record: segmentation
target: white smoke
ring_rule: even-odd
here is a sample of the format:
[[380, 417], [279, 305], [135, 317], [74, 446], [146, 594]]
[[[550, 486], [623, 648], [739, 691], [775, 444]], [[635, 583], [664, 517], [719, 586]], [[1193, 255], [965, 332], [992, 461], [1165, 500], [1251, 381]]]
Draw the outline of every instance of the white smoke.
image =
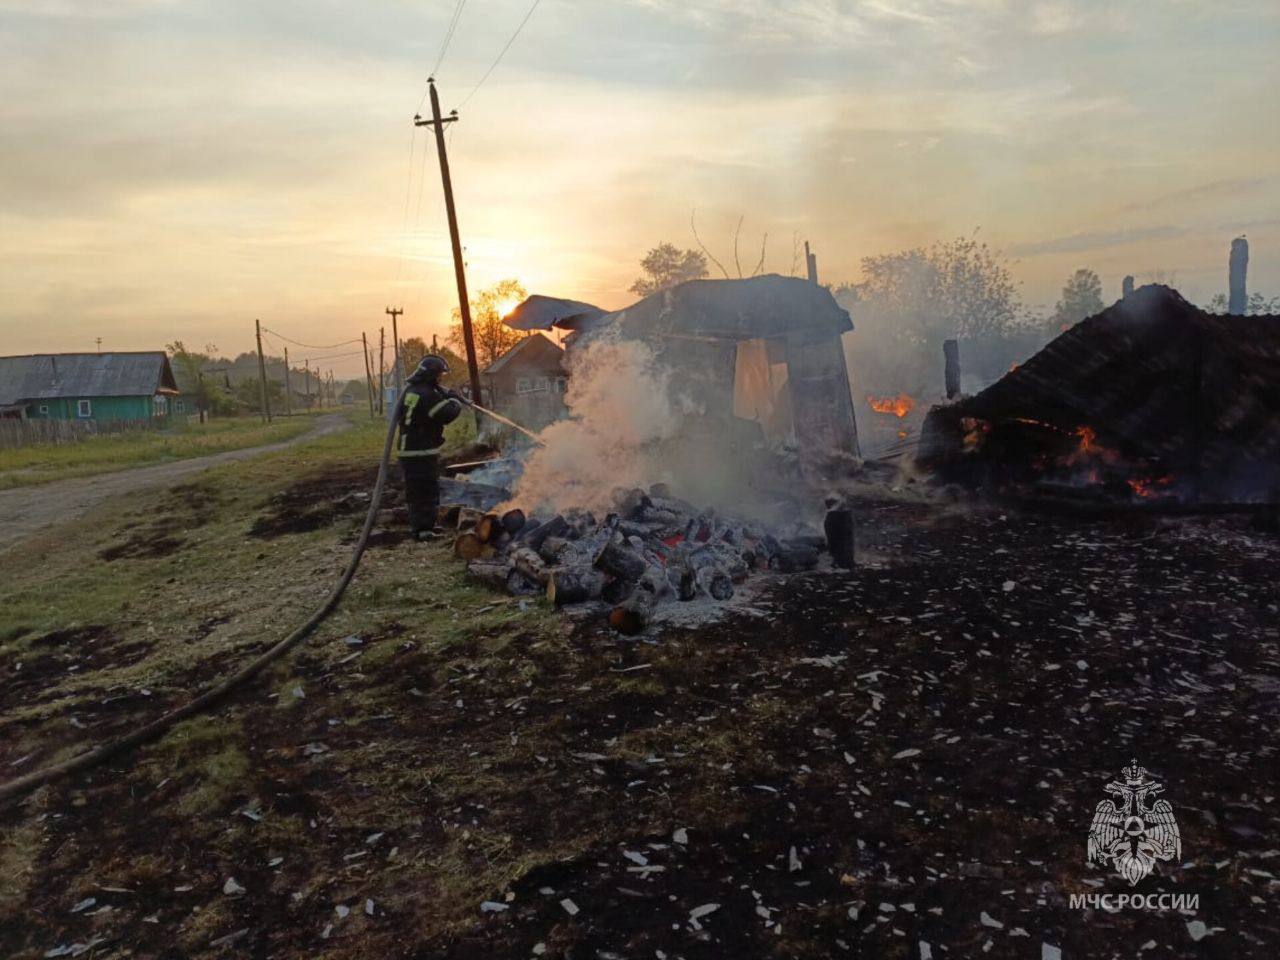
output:
[[547, 507], [560, 511], [576, 506], [602, 513], [609, 511], [612, 491], [618, 487], [645, 487], [670, 475], [662, 462], [660, 447], [680, 431], [687, 406], [672, 397], [668, 372], [657, 363], [653, 350], [641, 341], [601, 338], [571, 350], [567, 395], [569, 418], [550, 425], [539, 434], [543, 444], [530, 454], [513, 495], [513, 503], [529, 510]]

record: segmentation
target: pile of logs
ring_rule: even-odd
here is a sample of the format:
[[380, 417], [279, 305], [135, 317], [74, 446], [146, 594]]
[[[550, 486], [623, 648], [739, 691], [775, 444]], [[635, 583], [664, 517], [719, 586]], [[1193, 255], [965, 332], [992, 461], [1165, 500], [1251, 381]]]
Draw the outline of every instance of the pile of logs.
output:
[[556, 607], [595, 601], [608, 608], [609, 623], [625, 635], [645, 630], [659, 605], [669, 600], [690, 601], [701, 597], [727, 601], [754, 570], [793, 572], [815, 568], [826, 545], [825, 536], [798, 526], [787, 536], [774, 535], [763, 524], [726, 517], [711, 509], [699, 510], [658, 483], [649, 489], [616, 489], [612, 496], [614, 511], [600, 521], [588, 511], [569, 511], [546, 518], [528, 517], [520, 510], [486, 512], [466, 506], [451, 506], [442, 511], [442, 523], [456, 527], [455, 554], [468, 562], [468, 574], [480, 582], [513, 595], [544, 593]]

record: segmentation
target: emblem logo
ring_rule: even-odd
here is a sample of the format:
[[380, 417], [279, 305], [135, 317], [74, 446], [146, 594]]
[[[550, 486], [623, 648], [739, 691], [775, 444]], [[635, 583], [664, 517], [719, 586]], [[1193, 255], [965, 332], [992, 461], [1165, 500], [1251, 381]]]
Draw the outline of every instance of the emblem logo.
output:
[[1087, 863], [1102, 866], [1112, 863], [1117, 873], [1133, 886], [1151, 873], [1157, 860], [1168, 861], [1181, 857], [1181, 842], [1179, 830], [1169, 801], [1155, 798], [1164, 789], [1163, 785], [1149, 778], [1146, 770], [1133, 761], [1122, 770], [1122, 779], [1108, 783], [1104, 790], [1120, 800], [1103, 800], [1097, 805], [1088, 836], [1087, 847]]

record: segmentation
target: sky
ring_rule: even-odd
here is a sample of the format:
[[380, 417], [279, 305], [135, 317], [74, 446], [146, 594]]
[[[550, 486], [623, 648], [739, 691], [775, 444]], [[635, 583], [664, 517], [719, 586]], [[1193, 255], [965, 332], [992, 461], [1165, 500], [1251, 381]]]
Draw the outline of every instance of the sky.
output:
[[[531, 291], [625, 307], [644, 252], [663, 240], [694, 247], [691, 219], [709, 250], [735, 275], [733, 235], [741, 217], [740, 268], [792, 273], [797, 242], [812, 243], [823, 282], [857, 281], [861, 258], [978, 232], [1009, 259], [1029, 307], [1050, 310], [1067, 276], [1082, 266], [1098, 271], [1108, 300], [1118, 297], [1122, 275], [1171, 282], [1197, 303], [1225, 290], [1229, 240], [1250, 237], [1250, 289], [1280, 296], [1280, 4], [1270, 0], [542, 0], [486, 82], [476, 86], [529, 9], [530, 0], [465, 0], [436, 75], [444, 111], [460, 108], [447, 142], [471, 289], [515, 276]], [[252, 348], [255, 317], [276, 335], [319, 348], [379, 332], [387, 305], [402, 306], [401, 336], [444, 334], [456, 294], [434, 142], [412, 126], [458, 0], [0, 0], [0, 354], [112, 349], [157, 349], [174, 340], [231, 354]], [[339, 377], [363, 374], [360, 355], [293, 345], [290, 358], [324, 357]]]

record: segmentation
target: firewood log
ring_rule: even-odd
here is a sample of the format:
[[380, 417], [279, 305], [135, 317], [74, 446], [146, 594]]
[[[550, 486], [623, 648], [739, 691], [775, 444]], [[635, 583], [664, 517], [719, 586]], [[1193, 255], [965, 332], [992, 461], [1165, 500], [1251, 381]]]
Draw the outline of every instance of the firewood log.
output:
[[630, 635], [641, 632], [652, 619], [653, 612], [662, 597], [671, 589], [665, 573], [661, 568], [650, 566], [636, 583], [635, 588], [629, 596], [614, 607], [609, 616], [609, 623], [620, 632]]
[[855, 532], [853, 512], [847, 507], [837, 507], [827, 511], [824, 523], [824, 531], [828, 547], [835, 565], [843, 569], [853, 569], [855, 565]]
[[548, 599], [554, 606], [562, 606], [594, 599], [601, 595], [605, 581], [604, 575], [589, 566], [578, 565], [569, 567], [562, 567], [552, 570], [548, 578], [546, 591]]
[[633, 519], [650, 503], [648, 495], [642, 490], [638, 488], [616, 488], [612, 494], [612, 499], [616, 512], [620, 519], [627, 520]]
[[437, 525], [447, 528], [456, 528], [458, 523], [458, 517], [463, 505], [454, 503], [456, 504], [448, 504], [440, 507], [437, 513]]
[[533, 550], [538, 550], [547, 538], [553, 536], [560, 536], [568, 529], [568, 523], [563, 516], [558, 514], [541, 524], [527, 535], [520, 538], [523, 543]]
[[599, 569], [617, 578], [627, 580], [638, 580], [645, 572], [647, 564], [643, 556], [629, 545], [612, 538], [605, 542], [594, 557], [594, 565]]
[[455, 538], [454, 545], [454, 553], [459, 559], [472, 560], [481, 557], [484, 552], [485, 545], [473, 531], [464, 531]]
[[461, 530], [473, 529], [476, 525], [479, 519], [483, 516], [482, 512], [473, 508], [462, 506], [459, 510], [456, 523], [456, 529]]
[[487, 543], [494, 540], [502, 530], [499, 513], [493, 512], [486, 512], [477, 519], [475, 527], [476, 534], [482, 541]]
[[644, 630], [650, 622], [657, 603], [657, 596], [646, 590], [637, 589], [626, 599], [612, 609], [608, 618], [610, 625], [621, 633], [628, 635], [634, 635]]
[[513, 569], [510, 562], [503, 560], [493, 560], [477, 558], [469, 560], [467, 567], [467, 576], [495, 590], [508, 591], [508, 578]]
[[508, 550], [508, 557], [518, 571], [532, 581], [545, 588], [549, 576], [549, 572], [546, 565], [540, 556], [526, 545], [517, 545]]
[[512, 537], [516, 536], [523, 528], [527, 522], [525, 512], [517, 507], [502, 514], [500, 521], [503, 529]]
[[562, 537], [552, 536], [543, 541], [540, 547], [535, 551], [546, 564], [553, 565], [561, 563], [561, 559], [567, 551], [572, 550], [573, 542]]

